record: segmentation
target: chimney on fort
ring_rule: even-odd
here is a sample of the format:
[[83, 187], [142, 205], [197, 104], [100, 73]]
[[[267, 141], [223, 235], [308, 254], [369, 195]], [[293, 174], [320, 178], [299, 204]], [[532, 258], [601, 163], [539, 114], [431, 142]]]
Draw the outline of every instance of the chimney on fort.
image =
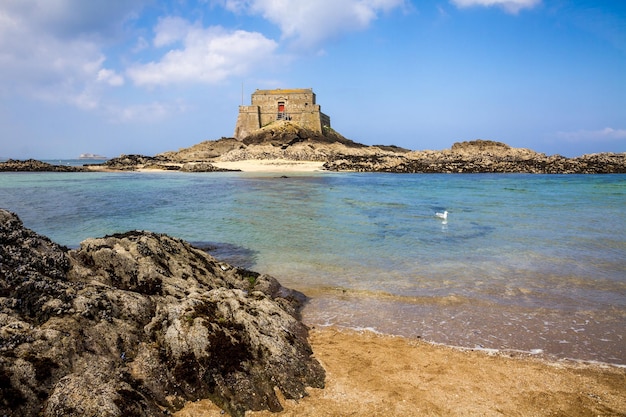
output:
[[277, 121], [288, 121], [315, 132], [323, 133], [323, 128], [330, 127], [330, 117], [321, 112], [321, 106], [316, 104], [316, 96], [311, 89], [284, 89], [262, 90], [257, 89], [251, 96], [251, 106], [239, 106], [239, 113], [234, 134], [235, 139], [241, 140], [256, 130]]

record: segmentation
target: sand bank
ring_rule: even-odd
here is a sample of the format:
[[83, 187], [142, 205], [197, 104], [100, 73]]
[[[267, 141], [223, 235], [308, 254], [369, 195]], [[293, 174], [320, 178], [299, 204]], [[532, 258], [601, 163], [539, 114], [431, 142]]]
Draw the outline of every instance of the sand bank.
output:
[[[297, 161], [281, 159], [269, 159], [265, 160], [220, 161], [209, 161], [210, 164], [218, 168], [233, 170], [239, 170], [245, 172], [275, 172], [279, 173], [286, 172], [311, 172], [324, 170], [323, 166], [325, 162], [317, 161]], [[124, 172], [123, 170], [110, 168], [102, 165], [91, 165], [86, 167], [91, 171], [102, 172]], [[135, 166], [134, 172], [167, 172], [167, 169], [152, 167], [145, 168]], [[182, 167], [184, 163], [167, 163], [168, 166], [177, 167]]]
[[[327, 372], [326, 389], [309, 389], [310, 396], [298, 401], [288, 400], [283, 402], [285, 410], [279, 413], [261, 412], [247, 412], [246, 417], [323, 416], [527, 416], [626, 416], [626, 369], [601, 365], [585, 365], [568, 362], [547, 362], [531, 357], [520, 355], [515, 356], [457, 349], [399, 337], [383, 336], [368, 332], [341, 331], [330, 329], [313, 329], [310, 336], [314, 353]], [[222, 417], [221, 410], [207, 400], [189, 404], [175, 415], [179, 417]]]
[[275, 159], [271, 160], [249, 160], [226, 162], [216, 161], [210, 163], [218, 168], [231, 169], [238, 169], [244, 172], [310, 172], [323, 170], [323, 166], [324, 162], [308, 161], [296, 161], [280, 159]]

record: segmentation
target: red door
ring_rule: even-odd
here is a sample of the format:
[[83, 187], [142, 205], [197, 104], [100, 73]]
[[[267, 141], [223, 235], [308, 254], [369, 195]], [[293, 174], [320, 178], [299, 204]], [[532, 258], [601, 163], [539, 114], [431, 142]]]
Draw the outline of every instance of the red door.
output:
[[285, 109], [284, 109], [285, 107], [284, 102], [279, 102], [278, 105], [278, 111], [279, 113], [283, 113]]

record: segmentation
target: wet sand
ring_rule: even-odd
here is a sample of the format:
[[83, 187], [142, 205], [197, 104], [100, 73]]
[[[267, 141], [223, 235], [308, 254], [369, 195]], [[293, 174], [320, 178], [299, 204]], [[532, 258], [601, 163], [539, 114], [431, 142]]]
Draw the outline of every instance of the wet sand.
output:
[[[293, 416], [327, 417], [352, 416], [602, 416], [626, 416], [626, 368], [597, 364], [584, 364], [568, 361], [548, 362], [528, 355], [466, 350], [431, 344], [415, 339], [387, 336], [371, 333], [324, 328], [311, 330], [310, 339], [315, 356], [327, 371], [326, 389], [309, 389], [309, 396], [297, 401], [289, 400], [282, 401], [285, 410], [279, 413], [261, 412], [247, 412], [246, 417]], [[189, 404], [175, 415], [179, 417], [212, 417], [222, 416], [220, 409], [207, 400]]]

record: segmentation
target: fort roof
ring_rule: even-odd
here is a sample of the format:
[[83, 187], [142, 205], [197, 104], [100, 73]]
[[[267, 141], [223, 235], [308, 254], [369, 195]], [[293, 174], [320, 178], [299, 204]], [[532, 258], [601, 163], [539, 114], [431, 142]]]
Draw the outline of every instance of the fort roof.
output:
[[312, 93], [312, 89], [310, 88], [308, 89], [281, 89], [261, 90], [257, 89], [254, 94], [275, 94], [279, 95], [284, 94], [303, 94]]

